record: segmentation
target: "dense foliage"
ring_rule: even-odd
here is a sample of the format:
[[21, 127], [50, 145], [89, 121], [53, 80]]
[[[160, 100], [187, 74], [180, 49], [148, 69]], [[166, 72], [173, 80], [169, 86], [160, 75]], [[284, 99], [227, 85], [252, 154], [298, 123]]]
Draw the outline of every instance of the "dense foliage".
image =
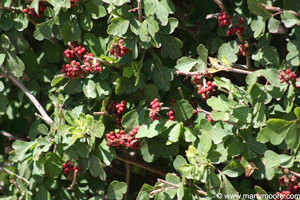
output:
[[[293, 0], [194, 0], [181, 1], [158, 0], [0, 0], [0, 140], [1, 144], [0, 167], [0, 199], [136, 199], [141, 200], [190, 199], [228, 199], [227, 195], [247, 194], [266, 199], [293, 199], [300, 198], [288, 195], [300, 194], [300, 155], [299, 151], [300, 139], [300, 95], [299, 91], [300, 83], [300, 2]], [[231, 199], [243, 198], [231, 195]], [[276, 196], [262, 196], [267, 194]]]

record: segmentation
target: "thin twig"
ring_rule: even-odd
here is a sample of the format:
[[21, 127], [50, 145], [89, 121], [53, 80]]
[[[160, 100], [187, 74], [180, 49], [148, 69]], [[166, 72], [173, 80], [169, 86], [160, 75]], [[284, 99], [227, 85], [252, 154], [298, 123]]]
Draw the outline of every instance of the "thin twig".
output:
[[182, 89], [181, 87], [178, 87], [179, 92], [183, 100], [184, 99], [185, 100]]
[[129, 198], [128, 199], [129, 194], [128, 196], [129, 192], [130, 180], [130, 164], [128, 163], [126, 163], [126, 181], [127, 189], [124, 200], [128, 200]]
[[300, 173], [295, 172], [293, 171], [289, 171], [290, 173], [298, 177], [300, 177]]
[[0, 167], [0, 171], [2, 171], [7, 174], [10, 175], [15, 175], [15, 176], [23, 181], [24, 181], [28, 186], [30, 182], [26, 179], [25, 178], [18, 175], [6, 169], [7, 168]]
[[211, 115], [211, 112], [210, 112], [198, 107], [197, 109], [196, 107], [197, 112], [200, 113], [204, 113], [208, 115]]
[[6, 10], [10, 10], [16, 12], [22, 12], [23, 14], [23, 10], [20, 9], [16, 7], [8, 7], [4, 6], [2, 2], [0, 2], [0, 8], [2, 8]]
[[300, 16], [300, 13], [298, 13], [292, 10], [283, 10], [283, 9], [279, 7], [275, 7], [271, 6], [261, 3], [259, 4], [265, 8], [265, 9], [274, 11], [279, 12], [287, 11], [288, 12], [296, 16]]
[[166, 181], [162, 179], [158, 178], [157, 181], [160, 182], [161, 182], [168, 185], [172, 186], [176, 188], [180, 187], [179, 186], [173, 183]]
[[93, 57], [85, 55], [86, 58], [93, 59], [97, 61], [99, 61], [99, 63], [105, 65], [110, 66], [114, 66], [114, 65], [110, 63], [105, 61], [98, 58]]
[[[240, 69], [234, 68], [227, 68], [223, 66], [220, 65], [220, 67], [222, 67], [221, 71], [222, 69], [222, 71], [233, 72], [243, 74], [248, 74], [252, 73], [252, 71]], [[176, 71], [176, 74], [181, 75], [189, 76], [198, 75], [204, 75], [208, 72], [204, 71], [192, 72]]]
[[68, 190], [74, 190], [74, 188], [76, 184], [76, 179], [78, 174], [78, 170], [76, 169], [74, 172], [74, 174], [72, 182], [70, 186], [68, 186], [70, 187], [66, 189]]
[[12, 135], [13, 134], [11, 134], [7, 132], [2, 130], [3, 131], [0, 131], [1, 134], [6, 137], [10, 138], [14, 140], [22, 140], [22, 139]]
[[207, 196], [207, 192], [203, 191], [199, 186], [195, 184], [194, 186], [198, 189], [196, 192], [205, 196]]
[[37, 108], [41, 115], [43, 120], [49, 125], [50, 125], [54, 122], [53, 121], [49, 116], [41, 105], [37, 100], [23, 84], [12, 74], [2, 65], [0, 67], [5, 73], [7, 73], [8, 78], [9, 78], [23, 91], [35, 106]]
[[106, 111], [102, 112], [93, 112], [93, 115], [108, 115], [108, 112]]
[[138, 8], [139, 22], [142, 23], [143, 22], [142, 9], [142, 4], [141, 0], [138, 0]]
[[10, 178], [10, 183], [11, 183], [16, 186], [16, 187], [19, 191], [21, 195], [23, 192], [22, 191], [15, 180], [11, 179]]
[[68, 44], [70, 47], [74, 52], [76, 56], [82, 65], [84, 64], [83, 60], [81, 58], [75, 50], [75, 49], [70, 41], [69, 43], [68, 41]]
[[164, 177], [165, 177], [167, 173], [166, 173], [155, 168], [146, 164], [138, 162], [138, 161], [129, 160], [129, 159], [122, 157], [118, 155], [116, 155], [116, 159], [117, 159], [123, 162], [137, 166], [152, 172], [160, 175]]

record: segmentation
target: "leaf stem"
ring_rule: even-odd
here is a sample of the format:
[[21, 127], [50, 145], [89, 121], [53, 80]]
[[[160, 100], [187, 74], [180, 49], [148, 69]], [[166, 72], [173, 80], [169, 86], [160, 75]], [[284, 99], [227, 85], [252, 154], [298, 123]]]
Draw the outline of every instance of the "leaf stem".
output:
[[124, 200], [128, 200], [129, 198], [128, 199], [129, 193], [130, 179], [130, 164], [128, 163], [126, 163], [126, 181], [127, 189]]
[[11, 73], [2, 65], [0, 67], [6, 74], [5, 78], [6, 77], [12, 80], [27, 96], [38, 110], [39, 111], [41, 115], [41, 119], [47, 123], [49, 125], [50, 125], [54, 122], [53, 121], [49, 116], [41, 105], [37, 100], [23, 84]]

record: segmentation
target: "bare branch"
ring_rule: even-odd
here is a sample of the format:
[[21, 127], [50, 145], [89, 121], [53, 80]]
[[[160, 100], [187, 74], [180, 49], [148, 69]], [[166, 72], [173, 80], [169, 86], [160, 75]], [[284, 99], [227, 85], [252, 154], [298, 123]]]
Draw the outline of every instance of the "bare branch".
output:
[[70, 187], [66, 189], [68, 190], [74, 190], [74, 188], [76, 184], [76, 179], [79, 171], [76, 169], [74, 172], [74, 174], [72, 182], [70, 186], [68, 186]]
[[99, 63], [105, 65], [109, 66], [113, 66], [114, 65], [110, 63], [105, 61], [98, 58], [93, 57], [85, 55], [86, 58], [93, 59], [99, 61]]
[[182, 89], [181, 87], [178, 87], [179, 92], [183, 100], [184, 98], [185, 100]]
[[[225, 67], [220, 65], [221, 68], [222, 66], [222, 71], [232, 72], [237, 73], [244, 74], [248, 74], [252, 73], [252, 71], [240, 69], [234, 68], [227, 68]], [[191, 76], [196, 75], [204, 75], [208, 72], [204, 71], [192, 72], [177, 71], [175, 72], [179, 75]]]
[[143, 20], [142, 11], [142, 7], [141, 9], [142, 4], [141, 0], [138, 0], [138, 9], [139, 21], [141, 24]]
[[49, 125], [50, 125], [54, 122], [53, 121], [48, 115], [41, 105], [37, 100], [23, 84], [12, 74], [2, 65], [0, 67], [6, 74], [7, 72], [7, 77], [13, 81], [27, 96], [38, 110], [40, 113], [43, 120]]
[[300, 15], [300, 13], [298, 13], [292, 10], [284, 10], [279, 7], [275, 7], [271, 6], [261, 3], [259, 4], [265, 8], [265, 9], [274, 11], [279, 12], [279, 14], [284, 11], [286, 11], [294, 15], [299, 17]]
[[127, 189], [124, 200], [128, 200], [129, 199], [128, 196], [129, 192], [130, 180], [130, 164], [128, 163], [126, 163], [126, 181]]
[[137, 166], [152, 172], [160, 175], [164, 177], [165, 177], [167, 173], [164, 172], [153, 167], [143, 163], [141, 163], [137, 161], [130, 160], [126, 158], [116, 155], [116, 159], [117, 159], [123, 162]]
[[3, 131], [0, 131], [1, 134], [6, 137], [10, 138], [14, 140], [23, 140], [20, 138], [16, 137], [11, 134], [7, 132], [2, 130]]
[[7, 168], [0, 167], [0, 171], [2, 171], [7, 174], [10, 175], [15, 175], [15, 176], [23, 181], [24, 181], [28, 186], [30, 182], [26, 179], [25, 178], [18, 175], [6, 169]]

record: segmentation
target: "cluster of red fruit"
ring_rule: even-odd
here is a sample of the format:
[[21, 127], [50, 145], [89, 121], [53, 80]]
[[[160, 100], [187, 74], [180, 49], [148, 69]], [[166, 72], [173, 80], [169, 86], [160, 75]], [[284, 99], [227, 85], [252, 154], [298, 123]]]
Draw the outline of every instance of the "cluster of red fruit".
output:
[[227, 36], [234, 35], [237, 33], [239, 33], [243, 34], [245, 30], [245, 26], [244, 28], [243, 23], [244, 23], [242, 18], [240, 16], [238, 19], [238, 24], [234, 24], [233, 26], [229, 28], [227, 32]]
[[69, 174], [73, 176], [73, 175], [76, 169], [78, 171], [78, 175], [82, 169], [80, 165], [79, 164], [76, 168], [71, 161], [67, 161], [65, 164], [64, 162], [62, 166], [64, 170], [65, 175], [66, 174]]
[[[64, 52], [64, 56], [69, 59], [75, 59], [76, 57], [80, 60], [79, 61], [73, 60], [68, 64], [63, 65], [62, 73], [63, 72], [67, 76], [73, 78], [82, 76], [88, 72], [97, 72], [95, 71], [102, 73], [103, 71], [103, 66], [102, 66], [97, 62], [93, 59], [94, 57], [93, 53], [86, 52], [86, 50], [83, 46], [78, 44], [79, 43], [75, 41], [74, 40]], [[82, 56], [85, 52], [85, 55], [83, 56], [84, 60], [83, 61], [81, 60]]]
[[118, 149], [120, 146], [124, 146], [128, 148], [135, 149], [139, 149], [140, 147], [140, 141], [135, 138], [135, 134], [136, 135], [138, 130], [140, 127], [138, 126], [133, 129], [133, 130], [128, 133], [130, 134], [126, 134], [124, 130], [120, 130], [119, 132], [114, 132], [112, 131], [108, 134], [106, 134], [107, 142], [107, 146], [112, 146]]
[[84, 55], [85, 69], [88, 72], [93, 72], [97, 71], [101, 73], [103, 72], [103, 67], [100, 63], [96, 62], [95, 61], [93, 53], [88, 53], [88, 52]]
[[209, 95], [213, 95], [213, 94], [216, 90], [216, 84], [210, 81], [208, 81], [206, 82], [205, 76], [204, 78], [202, 75], [194, 75], [193, 78], [193, 82], [196, 86], [198, 89], [197, 93], [201, 95], [204, 100], [207, 100], [209, 96]]
[[232, 16], [228, 15], [223, 11], [221, 12], [220, 13], [218, 17], [218, 25], [219, 27], [224, 26], [228, 26], [232, 23], [230, 21], [231, 17]]
[[286, 69], [285, 71], [279, 71], [279, 75], [278, 78], [280, 79], [280, 83], [290, 83], [294, 84], [295, 87], [298, 88], [300, 87], [300, 85], [297, 85], [296, 83], [299, 79], [300, 78], [300, 74], [298, 73], [297, 75], [296, 73], [291, 71], [290, 69]]
[[81, 0], [70, 0], [71, 6], [71, 7], [78, 6], [80, 1]]
[[115, 56], [115, 59], [119, 58], [117, 57], [121, 57], [125, 54], [129, 53], [129, 50], [125, 48], [122, 44], [123, 44], [123, 40], [120, 39], [118, 42], [119, 43], [113, 44], [113, 45], [111, 49], [110, 50], [110, 54]]
[[121, 125], [122, 115], [123, 112], [125, 112], [126, 106], [126, 101], [124, 100], [122, 100], [120, 104], [116, 101], [112, 102], [112, 103], [109, 107], [109, 111], [112, 113], [117, 113], [117, 116], [115, 116], [117, 121], [116, 120], [116, 125], [119, 126]]
[[[281, 200], [294, 199], [296, 198], [291, 198], [294, 193], [295, 194], [300, 194], [300, 182], [296, 176], [294, 175], [292, 175], [289, 179], [288, 175], [284, 175], [284, 176], [279, 179], [281, 186], [285, 186], [289, 189], [284, 191], [278, 192], [276, 192], [277, 197], [276, 200]], [[288, 169], [284, 169], [284, 172], [287, 174], [289, 173], [289, 171]], [[290, 194], [291, 196], [289, 196]]]
[[69, 58], [70, 59], [74, 59], [76, 57], [76, 53], [80, 56], [85, 53], [86, 49], [81, 45], [79, 45], [77, 41], [73, 41], [71, 44], [71, 46], [75, 49], [73, 49], [69, 46], [64, 52], [65, 57]]
[[175, 99], [172, 99], [171, 106], [170, 105], [171, 109], [167, 114], [167, 115], [169, 118], [169, 120], [174, 120], [175, 118], [175, 113], [174, 108], [176, 101]]
[[[27, 8], [23, 9], [23, 12], [27, 14], [28, 15], [32, 15], [32, 17], [37, 17], [37, 15], [40, 19], [43, 15], [44, 11], [47, 7], [48, 6], [45, 6], [43, 1], [39, 1], [39, 14], [36, 13], [34, 8], [30, 8], [29, 4], [28, 6], [27, 4]], [[33, 0], [29, 1], [32, 2], [32, 1]]]
[[161, 104], [158, 100], [158, 98], [156, 98], [149, 104], [153, 107], [150, 109], [148, 110], [150, 110], [149, 117], [150, 117], [152, 121], [159, 120], [161, 117], [159, 113], [160, 109], [161, 111], [161, 107], [163, 104], [162, 102]]

